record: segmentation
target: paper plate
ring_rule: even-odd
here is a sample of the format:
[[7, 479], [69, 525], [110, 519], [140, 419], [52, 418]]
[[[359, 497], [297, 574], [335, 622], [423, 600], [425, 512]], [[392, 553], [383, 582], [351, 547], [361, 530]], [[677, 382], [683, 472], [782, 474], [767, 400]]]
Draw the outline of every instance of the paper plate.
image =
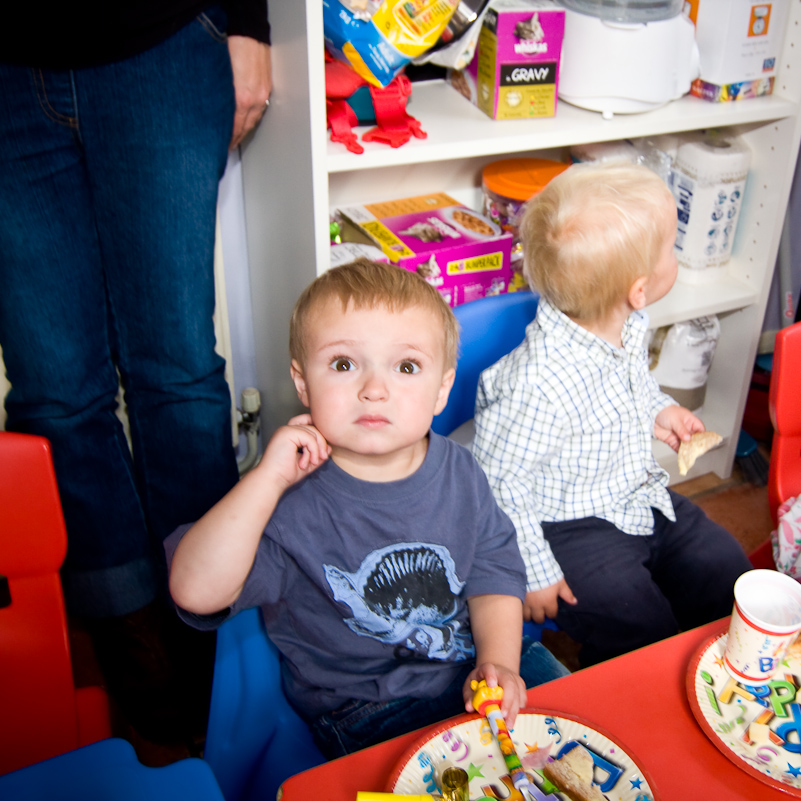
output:
[[[553, 791], [540, 771], [545, 763], [560, 756], [578, 743], [589, 750], [595, 763], [594, 781], [610, 801], [650, 801], [658, 799], [653, 783], [631, 754], [608, 734], [578, 718], [546, 710], [526, 710], [519, 713], [511, 736], [529, 779], [538, 791], [534, 796], [551, 801], [569, 801], [565, 795]], [[402, 794], [439, 793], [437, 780], [446, 767], [461, 767], [468, 772], [471, 801], [484, 798], [509, 798], [513, 791], [510, 778], [497, 743], [485, 719], [474, 714], [458, 717], [427, 733], [410, 749], [396, 767], [388, 783], [387, 791]]]
[[730, 677], [723, 667], [723, 655], [727, 639], [727, 628], [704, 643], [690, 663], [687, 678], [687, 691], [690, 705], [697, 720], [706, 734], [725, 756], [749, 774], [778, 789], [801, 797], [801, 695], [795, 699], [801, 683], [801, 640], [792, 646], [781, 672], [765, 687], [758, 688], [740, 684]]

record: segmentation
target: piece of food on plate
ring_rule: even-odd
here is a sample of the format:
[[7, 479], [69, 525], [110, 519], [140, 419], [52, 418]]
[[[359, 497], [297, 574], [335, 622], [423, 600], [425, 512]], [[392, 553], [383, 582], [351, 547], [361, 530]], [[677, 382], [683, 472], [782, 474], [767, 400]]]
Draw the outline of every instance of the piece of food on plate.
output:
[[607, 801], [606, 797], [593, 782], [594, 763], [592, 756], [588, 750], [578, 743], [577, 745], [558, 759], [546, 764], [543, 769], [543, 774], [550, 781], [571, 801]]
[[693, 434], [690, 440], [681, 443], [678, 452], [678, 461], [679, 471], [682, 476], [686, 475], [695, 463], [696, 459], [721, 443], [723, 438], [720, 434], [710, 431], [706, 431]]

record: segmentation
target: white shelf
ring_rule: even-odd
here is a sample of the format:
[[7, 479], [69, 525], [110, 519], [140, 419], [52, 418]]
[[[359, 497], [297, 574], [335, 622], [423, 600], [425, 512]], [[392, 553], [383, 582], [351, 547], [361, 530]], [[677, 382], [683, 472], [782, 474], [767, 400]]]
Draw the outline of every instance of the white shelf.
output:
[[[797, 111], [796, 104], [777, 95], [729, 103], [714, 104], [689, 96], [652, 111], [633, 115], [618, 115], [606, 121], [599, 113], [578, 108], [560, 101], [554, 118], [502, 121], [492, 120], [443, 81], [415, 83], [408, 112], [419, 119], [428, 138], [422, 140], [414, 138], [400, 148], [393, 149], [381, 144], [364, 143], [364, 154], [352, 154], [340, 143], [328, 142], [327, 167], [329, 173], [352, 171], [507, 153], [517, 153], [592, 142], [614, 140], [714, 127], [738, 126], [793, 116]], [[360, 135], [367, 127], [356, 128]]]
[[[801, 137], [801, 0], [792, 0], [773, 96], [715, 104], [688, 96], [648, 112], [604, 119], [601, 114], [559, 102], [555, 118], [496, 122], [488, 117], [442, 80], [415, 83], [408, 109], [428, 136], [394, 149], [382, 144], [364, 143], [365, 152], [357, 155], [332, 142], [326, 129], [322, 10], [319, 0], [299, 0], [271, 6], [275, 90], [270, 110], [244, 153], [245, 200], [256, 341], [261, 344], [257, 357], [265, 435], [298, 410], [294, 387], [288, 376], [286, 341], [289, 313], [301, 289], [328, 265], [330, 207], [344, 204], [371, 202], [441, 190], [478, 209], [482, 166], [498, 157], [521, 154], [563, 159], [572, 145], [718, 128], [743, 137], [752, 150], [752, 162], [729, 270], [707, 286], [677, 282], [669, 295], [648, 309], [652, 328], [712, 314], [720, 316], [722, 333], [710, 372], [703, 416], [706, 426], [724, 436], [724, 445], [700, 459], [690, 476], [713, 470], [723, 477], [730, 473], [760, 334]], [[678, 481], [675, 453], [657, 445], [658, 459]]]
[[698, 285], [676, 282], [670, 292], [662, 299], [646, 308], [650, 319], [650, 327], [654, 328], [709, 315], [719, 314], [746, 307], [757, 302], [759, 297], [759, 291], [731, 277], [726, 277], [709, 284]]

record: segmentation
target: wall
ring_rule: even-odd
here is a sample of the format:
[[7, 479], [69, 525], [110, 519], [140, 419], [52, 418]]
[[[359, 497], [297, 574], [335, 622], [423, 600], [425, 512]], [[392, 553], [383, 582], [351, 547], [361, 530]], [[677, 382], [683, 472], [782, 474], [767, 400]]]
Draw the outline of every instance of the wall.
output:
[[778, 266], [774, 275], [763, 324], [763, 333], [760, 343], [760, 353], [772, 353], [775, 334], [778, 329], [792, 323], [801, 298], [801, 162], [799, 162], [795, 175], [787, 212], [789, 225], [790, 265], [790, 285], [782, 292]]

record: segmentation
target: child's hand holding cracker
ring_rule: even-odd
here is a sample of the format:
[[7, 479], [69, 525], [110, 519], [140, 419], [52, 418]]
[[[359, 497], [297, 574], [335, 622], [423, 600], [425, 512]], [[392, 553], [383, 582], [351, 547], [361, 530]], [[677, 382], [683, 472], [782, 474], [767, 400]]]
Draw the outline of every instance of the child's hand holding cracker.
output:
[[678, 451], [681, 442], [689, 440], [694, 433], [704, 431], [705, 427], [702, 421], [689, 410], [678, 405], [672, 405], [663, 409], [656, 416], [654, 428], [654, 436], [669, 445], [674, 451]]

